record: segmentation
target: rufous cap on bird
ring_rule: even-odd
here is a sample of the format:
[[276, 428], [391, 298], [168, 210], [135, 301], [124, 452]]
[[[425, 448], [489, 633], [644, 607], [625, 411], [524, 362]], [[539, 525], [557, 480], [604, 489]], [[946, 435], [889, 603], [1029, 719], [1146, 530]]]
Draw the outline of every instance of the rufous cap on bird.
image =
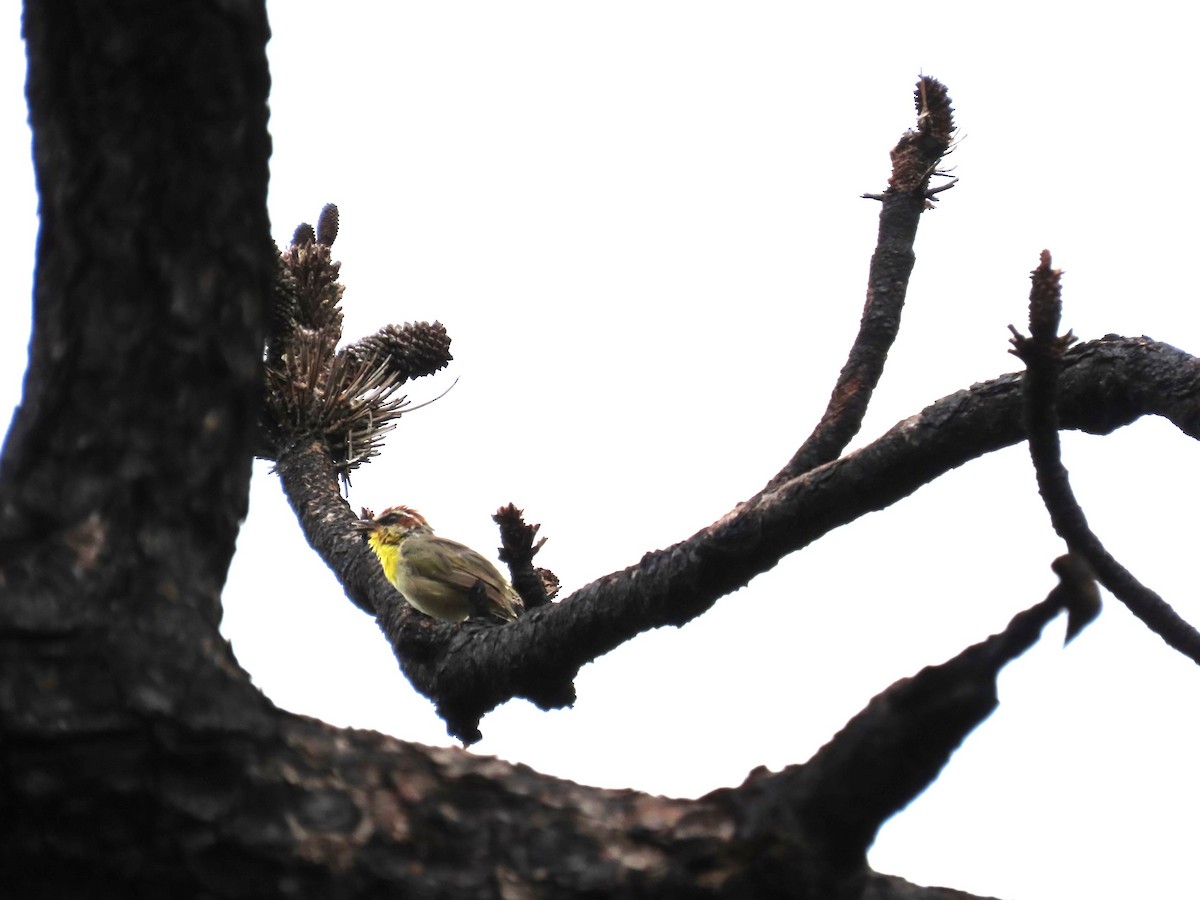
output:
[[413, 607], [430, 616], [453, 622], [461, 622], [472, 613], [471, 593], [478, 583], [482, 585], [487, 611], [493, 617], [508, 621], [515, 620], [523, 608], [520, 597], [492, 563], [472, 549], [458, 542], [435, 535], [427, 520], [415, 510], [405, 506], [395, 506], [360, 522], [359, 527], [364, 532], [389, 581]]
[[388, 508], [378, 515], [373, 517], [362, 523], [366, 531], [372, 532], [384, 530], [393, 535], [406, 535], [418, 529], [423, 529], [432, 533], [433, 529], [425, 518], [417, 510], [402, 505]]

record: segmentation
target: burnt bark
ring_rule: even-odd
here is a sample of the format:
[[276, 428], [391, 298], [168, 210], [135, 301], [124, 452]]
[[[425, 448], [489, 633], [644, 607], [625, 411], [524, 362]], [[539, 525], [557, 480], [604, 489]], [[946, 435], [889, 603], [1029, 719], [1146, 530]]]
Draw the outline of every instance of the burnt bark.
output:
[[[934, 778], [958, 743], [995, 707], [995, 672], [1031, 644], [1046, 621], [1075, 602], [1069, 585], [1019, 615], [1003, 633], [886, 690], [810, 761], [691, 802], [583, 787], [454, 749], [429, 749], [368, 732], [342, 730], [276, 709], [252, 686], [218, 631], [221, 589], [246, 507], [251, 458], [258, 447], [264, 343], [276, 268], [267, 219], [267, 23], [261, 2], [29, 3], [25, 21], [40, 211], [34, 331], [24, 397], [0, 459], [0, 873], [10, 896], [431, 897], [557, 896], [944, 898], [967, 896], [872, 873], [864, 856], [879, 826]], [[418, 687], [485, 644], [516, 673], [487, 684], [460, 680], [440, 702], [465, 723], [518, 692], [548, 705], [565, 702], [582, 654], [597, 655], [651, 623], [684, 622], [761, 569], [862, 512], [891, 504], [953, 465], [1022, 438], [1017, 379], [1011, 376], [941, 401], [860, 452], [831, 462], [853, 421], [749, 505], [745, 512], [637, 566], [638, 593], [626, 590], [635, 572], [616, 573], [561, 603], [540, 607], [514, 627], [479, 631], [418, 623], [347, 533], [334, 473], [318, 445], [300, 441], [280, 452], [280, 469], [310, 538], [363, 608], [373, 610]], [[1108, 340], [1078, 350], [1063, 375], [1062, 421], [1101, 433], [1148, 412], [1168, 415], [1189, 434], [1199, 435], [1195, 360], [1152, 342]], [[603, 605], [624, 593], [645, 610], [618, 627]], [[539, 628], [538, 670], [523, 670], [521, 641]], [[849, 392], [867, 391], [873, 376], [856, 376]], [[927, 173], [902, 188], [924, 193]]]

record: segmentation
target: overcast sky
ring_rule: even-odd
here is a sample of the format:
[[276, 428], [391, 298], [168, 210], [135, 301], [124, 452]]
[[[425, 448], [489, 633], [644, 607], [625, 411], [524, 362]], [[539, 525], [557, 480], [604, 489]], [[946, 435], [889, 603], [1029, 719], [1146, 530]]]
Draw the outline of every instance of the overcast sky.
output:
[[[1200, 329], [1193, 261], [1200, 235], [1187, 195], [1197, 144], [1194, 32], [1171, 4], [1144, 3], [1118, 14], [1072, 4], [993, 4], [963, 15], [864, 2], [814, 12], [789, 3], [326, 3], [274, 2], [271, 217], [279, 243], [329, 201], [338, 203], [348, 339], [393, 322], [440, 319], [453, 337], [451, 369], [411, 385], [410, 398], [424, 401], [459, 379], [448, 396], [402, 420], [382, 457], [353, 476], [352, 506], [415, 505], [439, 531], [489, 553], [499, 543], [489, 513], [511, 500], [550, 538], [540, 558], [570, 591], [695, 532], [753, 493], [786, 461], [821, 413], [858, 321], [879, 206], [858, 195], [885, 188], [891, 146], [913, 121], [912, 86], [921, 71], [944, 80], [955, 103], [962, 141], [947, 162], [962, 180], [923, 221], [903, 328], [857, 447], [947, 393], [1016, 368], [1005, 326], [1025, 323], [1029, 273], [1043, 247], [1066, 272], [1064, 325], [1082, 337], [1142, 333], [1196, 352]], [[484, 739], [475, 749], [582, 782], [687, 797], [740, 782], [751, 768], [803, 762], [879, 690], [997, 630], [1054, 586], [1048, 563], [1063, 550], [1039, 502], [1024, 447], [971, 463], [895, 507], [853, 524], [789, 559], [688, 626], [644, 635], [581, 672], [575, 709], [547, 714], [515, 701], [483, 720]], [[1200, 797], [1200, 674], [1108, 597], [1103, 616], [1065, 651], [1060, 624], [1004, 674], [999, 711], [969, 739], [934, 786], [884, 829], [871, 857], [880, 871], [1014, 900], [1186, 895], [1193, 891]], [[240, 661], [276, 704], [326, 720], [434, 744], [451, 743], [429, 704], [409, 688], [372, 620], [354, 608], [304, 542], [274, 478], [262, 464], [225, 597], [225, 630]], [[1064, 458], [1091, 523], [1117, 556], [1197, 623], [1195, 580], [1196, 445], [1164, 422], [1146, 420], [1106, 438], [1066, 435]], [[36, 227], [17, 16], [10, 12], [0, 68], [9, 286], [0, 321], [0, 409], [18, 402], [28, 330], [29, 273]]]

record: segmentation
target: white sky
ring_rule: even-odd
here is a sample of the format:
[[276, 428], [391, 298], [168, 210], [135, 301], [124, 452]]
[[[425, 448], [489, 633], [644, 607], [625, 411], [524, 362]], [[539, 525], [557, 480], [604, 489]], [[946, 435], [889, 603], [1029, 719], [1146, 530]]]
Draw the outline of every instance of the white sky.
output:
[[[1066, 272], [1065, 324], [1083, 337], [1144, 333], [1196, 352], [1200, 326], [1192, 261], [1200, 236], [1186, 193], [1198, 139], [1193, 31], [1175, 5], [1151, 3], [1072, 18], [1066, 4], [993, 4], [959, 17], [945, 9], [923, 23], [911, 7], [863, 2], [815, 12], [790, 3], [560, 3], [330, 4], [274, 2], [271, 217], [278, 242], [330, 200], [339, 204], [348, 338], [393, 322], [438, 318], [449, 327], [456, 360], [446, 374], [411, 386], [418, 402], [461, 379], [450, 395], [401, 422], [383, 457], [354, 476], [353, 506], [414, 505], [444, 533], [486, 550], [499, 543], [489, 513], [514, 500], [550, 539], [541, 557], [569, 591], [694, 532], [752, 493], [787, 459], [819, 415], [858, 321], [879, 206], [857, 195], [885, 187], [890, 146], [913, 121], [912, 86], [922, 70], [947, 82], [964, 139], [949, 161], [963, 180], [923, 222], [904, 325], [859, 445], [946, 393], [1012, 369], [1005, 325], [1024, 323], [1029, 273], [1044, 246]], [[576, 709], [547, 714], [515, 701], [485, 719], [479, 751], [587, 783], [687, 796], [738, 783], [753, 766], [803, 762], [877, 691], [997, 630], [1056, 583], [1048, 564], [1062, 550], [1041, 508], [1023, 447], [979, 461], [792, 557], [688, 626], [644, 635], [581, 672]], [[1001, 680], [1002, 708], [967, 741], [935, 786], [885, 828], [871, 856], [880, 871], [1014, 900], [1183, 895], [1192, 889], [1200, 784], [1200, 674], [1110, 599], [1101, 618], [1065, 652], [1057, 626]], [[334, 722], [447, 745], [444, 726], [405, 682], [372, 620], [353, 608], [302, 539], [274, 478], [262, 465], [226, 595], [225, 629], [241, 662], [277, 704]], [[1200, 622], [1194, 581], [1195, 444], [1160, 421], [1145, 421], [1106, 439], [1066, 435], [1064, 457], [1091, 522], [1112, 550], [1194, 622]], [[0, 58], [0, 105], [11, 300], [0, 311], [0, 409], [17, 403], [28, 330], [28, 272], [36, 226], [23, 98], [23, 50], [11, 12]]]

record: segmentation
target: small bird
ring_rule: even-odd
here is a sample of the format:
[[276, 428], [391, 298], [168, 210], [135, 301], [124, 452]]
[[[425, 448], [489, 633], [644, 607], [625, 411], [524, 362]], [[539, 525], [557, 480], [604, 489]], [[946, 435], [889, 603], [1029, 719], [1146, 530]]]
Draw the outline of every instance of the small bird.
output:
[[507, 621], [515, 620], [523, 608], [521, 598], [491, 562], [472, 549], [458, 542], [435, 535], [425, 518], [414, 509], [397, 505], [372, 518], [367, 511], [357, 527], [367, 535], [368, 542], [378, 559], [388, 580], [414, 608], [432, 617], [453, 622], [461, 622], [471, 614], [470, 594], [477, 583], [482, 583], [489, 615]]

